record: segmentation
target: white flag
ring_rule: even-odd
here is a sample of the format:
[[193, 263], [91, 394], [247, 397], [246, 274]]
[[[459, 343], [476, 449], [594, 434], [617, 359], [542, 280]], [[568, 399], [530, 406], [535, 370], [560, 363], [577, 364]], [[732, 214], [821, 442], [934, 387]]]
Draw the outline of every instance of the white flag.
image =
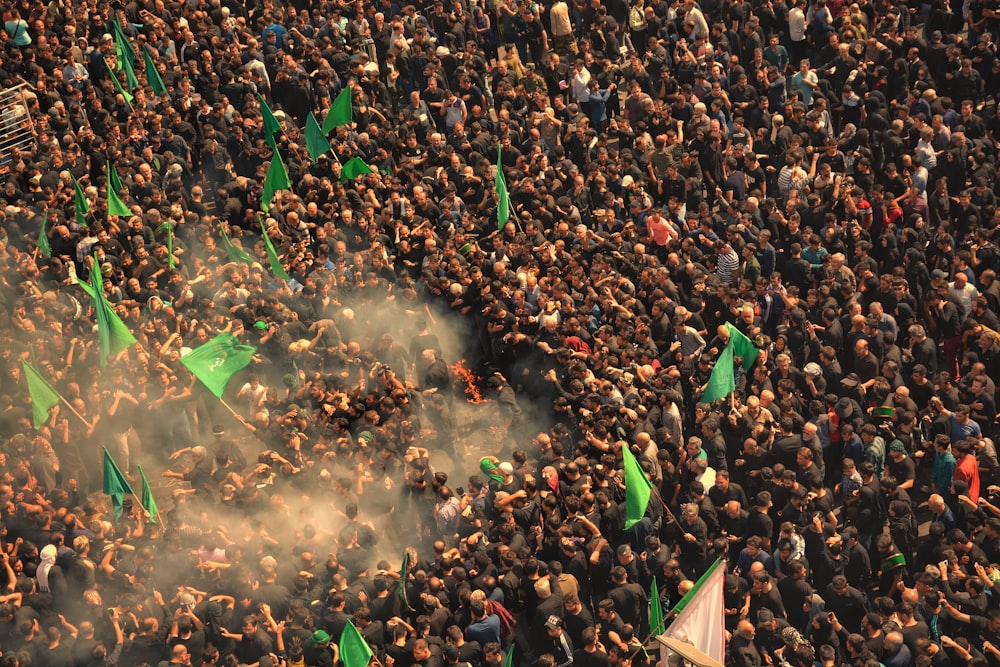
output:
[[[724, 590], [726, 568], [723, 560], [717, 560], [702, 576], [695, 585], [674, 608], [677, 613], [676, 617], [662, 635], [687, 642], [720, 663], [725, 663]], [[666, 647], [663, 647], [663, 665], [666, 666]]]

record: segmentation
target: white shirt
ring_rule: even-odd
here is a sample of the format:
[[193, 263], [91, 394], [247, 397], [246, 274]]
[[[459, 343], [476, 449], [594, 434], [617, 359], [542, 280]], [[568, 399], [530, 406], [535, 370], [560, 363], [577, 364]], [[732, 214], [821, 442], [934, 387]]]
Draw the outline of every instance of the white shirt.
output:
[[792, 42], [800, 42], [805, 40], [806, 22], [805, 14], [801, 8], [796, 7], [789, 10], [789, 35]]

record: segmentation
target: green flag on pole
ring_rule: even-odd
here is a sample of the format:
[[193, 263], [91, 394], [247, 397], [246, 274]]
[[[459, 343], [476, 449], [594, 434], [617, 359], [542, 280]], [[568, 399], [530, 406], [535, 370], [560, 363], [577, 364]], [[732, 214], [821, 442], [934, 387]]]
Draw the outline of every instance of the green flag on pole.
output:
[[734, 344], [732, 338], [720, 354], [716, 362], [701, 398], [702, 402], [709, 403], [724, 398], [735, 390], [735, 384], [733, 356]]
[[122, 473], [106, 447], [102, 447], [103, 451], [103, 492], [111, 497], [116, 520], [122, 513], [124, 495], [133, 495], [134, 493], [128, 481]]
[[400, 569], [400, 578], [398, 584], [398, 593], [406, 610], [413, 610], [409, 603], [406, 584], [408, 574], [410, 567], [410, 554], [408, 550], [404, 552], [404, 557]]
[[269, 210], [271, 202], [275, 193], [281, 190], [289, 190], [291, 187], [287, 171], [279, 152], [272, 144], [273, 152], [272, 157], [265, 180], [262, 195], [262, 207], [265, 213]]
[[113, 34], [119, 71], [124, 66], [130, 66], [134, 69], [136, 59], [135, 52], [128, 37], [125, 33], [117, 19], [112, 22]]
[[134, 214], [121, 199], [119, 193], [123, 186], [117, 171], [113, 165], [108, 160], [107, 167], [107, 184], [106, 182], [108, 205], [108, 214], [126, 217], [130, 217]]
[[159, 513], [157, 504], [153, 496], [150, 486], [141, 466], [137, 465], [137, 469], [141, 479], [142, 487], [141, 500], [143, 507], [149, 515], [148, 523], [156, 523], [156, 518]]
[[72, 176], [74, 185], [75, 195], [75, 199], [74, 203], [76, 220], [79, 225], [83, 227], [87, 227], [86, 215], [90, 212], [90, 206], [82, 188], [76, 178]]
[[326, 115], [322, 126], [322, 130], [325, 136], [334, 129], [339, 126], [348, 124], [352, 122], [352, 95], [350, 87], [345, 86], [331, 105]]
[[103, 278], [98, 261], [95, 254], [94, 264], [91, 270], [91, 281], [89, 285], [83, 282], [78, 283], [91, 298], [96, 314], [100, 347], [100, 367], [106, 366], [108, 357], [118, 354], [137, 342], [132, 334], [124, 323], [110, 306], [103, 294]]
[[263, 220], [260, 220], [262, 234], [265, 247], [273, 275], [277, 278], [283, 280], [290, 280], [291, 278], [282, 266], [276, 250], [270, 238]]
[[130, 106], [134, 98], [129, 92], [123, 88], [115, 72], [109, 64], [105, 57], [104, 61], [108, 74], [112, 81], [117, 91], [122, 95]]
[[651, 636], [661, 631], [664, 622], [662, 605], [658, 588], [656, 577], [654, 576], [651, 584], [649, 602], [649, 633]]
[[345, 183], [352, 180], [360, 175], [371, 174], [376, 172], [365, 163], [363, 159], [359, 157], [354, 157], [343, 164], [340, 182]]
[[276, 153], [276, 143], [274, 135], [283, 131], [278, 120], [277, 120], [269, 106], [261, 94], [257, 93], [263, 124], [264, 133], [266, 138]]
[[339, 643], [339, 655], [344, 667], [368, 667], [373, 655], [370, 647], [352, 622], [349, 619], [342, 632]]
[[47, 234], [47, 217], [43, 217], [42, 223], [38, 239], [36, 245], [40, 253], [46, 258], [51, 258], [51, 248]]
[[498, 225], [498, 229], [502, 230], [510, 217], [510, 208], [509, 195], [506, 180], [503, 172], [502, 153], [502, 149], [498, 143], [498, 154], [495, 179], [495, 188], [498, 200], [497, 217]]
[[180, 360], [214, 395], [221, 398], [226, 386], [233, 376], [248, 365], [256, 351], [254, 347], [240, 344], [235, 335], [225, 332], [185, 355]]
[[54, 388], [26, 361], [22, 360], [22, 366], [32, 405], [33, 426], [37, 430], [49, 420], [49, 411], [60, 402], [61, 398]]
[[[135, 72], [133, 63], [126, 58], [123, 62], [123, 67], [126, 74], [126, 86], [130, 92], [134, 92], [139, 86], [139, 82]], [[127, 46], [128, 51], [131, 52], [131, 47]]]
[[250, 265], [257, 261], [244, 250], [233, 243], [223, 227], [219, 226], [222, 235], [223, 243], [230, 261], [236, 263], [244, 263]]
[[305, 134], [307, 149], [312, 160], [315, 161], [330, 150], [330, 144], [320, 126], [314, 115], [310, 113], [307, 118], [305, 130]]
[[738, 356], [742, 358], [742, 367], [749, 372], [753, 367], [759, 355], [760, 351], [741, 331], [731, 324], [727, 322], [725, 326], [730, 336], [730, 340], [733, 346], [733, 353], [734, 357]]
[[145, 72], [148, 85], [151, 87], [155, 95], [159, 96], [168, 92], [164, 82], [154, 63], [148, 49], [143, 49], [143, 56], [145, 64]]
[[651, 483], [630, 450], [627, 443], [622, 442], [621, 445], [623, 454], [627, 516], [625, 524], [626, 529], [630, 528], [636, 523], [642, 519], [646, 511], [651, 494], [652, 488]]

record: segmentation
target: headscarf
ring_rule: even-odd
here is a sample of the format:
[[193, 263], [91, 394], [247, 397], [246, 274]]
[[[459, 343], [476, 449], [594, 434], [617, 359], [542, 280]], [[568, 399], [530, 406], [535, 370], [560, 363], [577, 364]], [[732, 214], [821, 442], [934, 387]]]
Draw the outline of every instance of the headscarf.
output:
[[41, 562], [36, 571], [36, 577], [39, 590], [43, 592], [50, 592], [48, 576], [51, 569], [55, 564], [58, 553], [57, 547], [52, 544], [44, 546], [40, 553]]

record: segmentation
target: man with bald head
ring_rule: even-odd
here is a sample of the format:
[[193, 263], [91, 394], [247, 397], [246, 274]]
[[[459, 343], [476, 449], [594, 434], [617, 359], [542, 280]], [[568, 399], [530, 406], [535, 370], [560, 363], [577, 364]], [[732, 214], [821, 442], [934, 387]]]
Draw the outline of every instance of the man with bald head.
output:
[[732, 663], [735, 667], [760, 667], [765, 663], [754, 641], [755, 633], [755, 626], [748, 620], [744, 619], [740, 621], [731, 639], [730, 648]]

